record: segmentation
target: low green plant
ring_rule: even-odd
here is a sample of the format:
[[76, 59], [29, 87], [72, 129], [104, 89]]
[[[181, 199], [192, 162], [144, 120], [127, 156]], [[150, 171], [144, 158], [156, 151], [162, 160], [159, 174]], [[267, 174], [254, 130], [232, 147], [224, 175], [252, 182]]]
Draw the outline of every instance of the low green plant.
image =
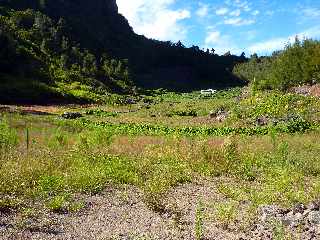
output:
[[89, 150], [97, 147], [98, 146], [106, 147], [110, 146], [113, 140], [114, 136], [112, 129], [94, 129], [89, 131], [85, 130], [81, 132], [78, 136], [78, 138], [77, 145], [79, 149], [85, 150]]
[[230, 202], [222, 203], [218, 203], [215, 207], [215, 215], [217, 219], [222, 225], [225, 228], [227, 228], [236, 218], [238, 214], [237, 207], [238, 209], [238, 203], [233, 201], [228, 201]]
[[284, 225], [282, 224], [283, 223], [277, 220], [273, 220], [271, 223], [271, 224], [273, 228], [273, 238], [276, 240], [288, 240], [292, 238], [289, 238], [285, 231]]
[[99, 109], [91, 109], [86, 111], [85, 114], [88, 115], [93, 115], [99, 117], [117, 117], [118, 115], [119, 114], [114, 112], [110, 112], [97, 108]]
[[47, 196], [51, 196], [59, 192], [66, 190], [64, 187], [65, 186], [64, 179], [62, 176], [46, 175], [44, 175], [40, 177], [37, 183], [38, 187], [38, 190], [39, 194], [44, 194]]
[[204, 236], [204, 208], [203, 204], [201, 200], [199, 200], [196, 208], [195, 221], [195, 239], [198, 240], [202, 240]]
[[0, 213], [9, 211], [13, 209], [17, 209], [19, 206], [21, 202], [20, 200], [14, 197], [10, 197], [2, 196], [0, 200]]
[[83, 201], [72, 201], [74, 202], [70, 202], [68, 206], [68, 212], [70, 212], [75, 213], [80, 211], [85, 208], [85, 202]]
[[49, 147], [54, 148], [65, 147], [68, 143], [68, 133], [66, 132], [61, 128], [56, 128], [54, 134], [49, 138], [48, 145]]
[[170, 113], [167, 113], [167, 116], [171, 117], [175, 116], [188, 117], [197, 117], [198, 115], [197, 111], [195, 110], [185, 111], [187, 110], [183, 110], [179, 111], [174, 111]]
[[7, 150], [7, 149], [15, 146], [18, 142], [18, 136], [16, 130], [10, 127], [6, 121], [0, 120], [0, 153], [2, 149], [3, 150]]
[[48, 209], [52, 211], [53, 212], [63, 212], [67, 211], [68, 207], [68, 199], [69, 197], [65, 195], [59, 195], [52, 197], [47, 204]]

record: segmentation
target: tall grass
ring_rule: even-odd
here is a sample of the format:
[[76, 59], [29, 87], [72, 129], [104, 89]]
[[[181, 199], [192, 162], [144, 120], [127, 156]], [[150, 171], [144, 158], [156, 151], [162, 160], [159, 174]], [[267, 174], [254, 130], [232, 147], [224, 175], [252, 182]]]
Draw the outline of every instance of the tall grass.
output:
[[18, 137], [17, 133], [14, 129], [10, 128], [7, 122], [3, 120], [0, 119], [0, 152], [6, 150], [11, 147], [15, 146], [18, 142]]
[[[72, 209], [72, 194], [77, 193], [99, 193], [107, 186], [111, 184], [128, 184], [138, 186], [145, 194], [145, 199], [153, 209], [161, 209], [161, 200], [170, 188], [201, 178], [215, 178], [219, 177], [228, 178], [228, 182], [221, 182], [218, 191], [234, 202], [248, 201], [253, 205], [276, 203], [289, 206], [297, 202], [306, 202], [318, 197], [320, 193], [320, 184], [319, 177], [320, 171], [319, 144], [314, 141], [319, 138], [319, 133], [299, 135], [273, 135], [262, 137], [246, 137], [232, 136], [228, 138], [216, 137], [189, 138], [178, 136], [171, 136], [164, 138], [160, 141], [150, 141], [151, 137], [137, 136], [118, 136], [107, 130], [88, 129], [80, 131], [70, 131], [66, 128], [47, 128], [41, 129], [30, 126], [30, 139], [38, 138], [30, 145], [28, 154], [24, 154], [19, 145], [17, 132], [2, 121], [0, 135], [2, 152], [0, 158], [0, 195], [20, 200], [25, 204], [31, 199], [37, 199], [42, 201], [46, 207], [55, 211], [59, 209]], [[124, 145], [119, 144], [119, 138], [129, 138]], [[228, 208], [220, 208], [227, 210], [227, 223], [235, 216], [229, 217]], [[134, 151], [140, 147], [142, 151]]]

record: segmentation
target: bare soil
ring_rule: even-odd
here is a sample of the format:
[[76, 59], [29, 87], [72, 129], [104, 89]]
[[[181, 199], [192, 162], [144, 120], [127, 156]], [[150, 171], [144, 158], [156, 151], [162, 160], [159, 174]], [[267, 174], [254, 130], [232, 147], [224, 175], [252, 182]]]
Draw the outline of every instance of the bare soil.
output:
[[[131, 186], [121, 187], [110, 187], [101, 194], [93, 196], [86, 196], [86, 208], [80, 212], [75, 214], [40, 213], [35, 217], [24, 218], [19, 213], [1, 213], [0, 222], [0, 239], [7, 240], [22, 240], [26, 239], [39, 240], [56, 240], [79, 239], [89, 240], [96, 239], [177, 239], [195, 239], [195, 228], [196, 210], [200, 200], [206, 204], [213, 204], [224, 199], [217, 191], [215, 182], [205, 181], [200, 183], [192, 183], [176, 187], [172, 190], [159, 202], [158, 211], [153, 210], [153, 206], [147, 205], [142, 192], [136, 188]], [[203, 233], [203, 239], [215, 239], [219, 240], [244, 239], [244, 235], [235, 231], [225, 229], [216, 222], [214, 218], [210, 217], [210, 209], [204, 209]]]

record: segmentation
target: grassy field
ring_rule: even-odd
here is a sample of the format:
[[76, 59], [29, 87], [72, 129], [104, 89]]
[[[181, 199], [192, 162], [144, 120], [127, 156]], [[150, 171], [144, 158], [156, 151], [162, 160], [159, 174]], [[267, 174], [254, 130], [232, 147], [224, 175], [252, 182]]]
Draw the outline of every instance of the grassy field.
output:
[[[22, 114], [24, 109], [18, 107], [14, 113], [3, 111], [0, 118], [0, 211], [9, 211], [13, 209], [19, 212], [28, 213], [38, 210], [68, 213], [78, 211], [85, 207], [84, 201], [77, 198], [79, 194], [98, 194], [111, 185], [132, 185], [138, 187], [144, 193], [144, 202], [154, 211], [159, 212], [163, 211], [162, 200], [170, 189], [190, 183], [209, 179], [215, 181], [218, 192], [225, 197], [223, 201], [213, 203], [199, 202], [195, 231], [200, 237], [203, 209], [214, 209], [215, 219], [228, 226], [241, 217], [249, 223], [255, 218], [259, 205], [274, 204], [285, 207], [291, 207], [298, 203], [308, 203], [320, 197], [320, 149], [319, 112], [320, 100], [316, 98], [273, 92], [252, 94], [244, 93], [244, 89], [232, 89], [227, 91], [223, 91], [212, 97], [204, 98], [197, 93], [189, 94], [159, 93], [151, 95], [140, 96], [130, 100], [132, 104], [121, 103], [99, 106], [64, 106], [47, 108], [51, 115]], [[83, 117], [76, 120], [65, 120], [59, 116], [65, 111], [81, 112]], [[223, 111], [228, 113], [228, 117], [223, 121], [218, 121], [216, 116]], [[260, 118], [266, 119], [264, 124], [258, 123]]]

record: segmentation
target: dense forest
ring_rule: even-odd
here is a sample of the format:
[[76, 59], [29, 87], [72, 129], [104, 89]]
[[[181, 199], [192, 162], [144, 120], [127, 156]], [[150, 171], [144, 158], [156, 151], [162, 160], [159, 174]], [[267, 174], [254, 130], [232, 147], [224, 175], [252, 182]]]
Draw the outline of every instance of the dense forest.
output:
[[265, 56], [259, 57], [255, 54], [253, 54], [247, 63], [240, 64], [235, 67], [233, 73], [245, 81], [249, 81], [253, 89], [260, 90], [272, 90], [270, 89], [286, 90], [291, 87], [306, 84], [314, 84], [320, 82], [320, 41], [309, 39], [300, 40], [296, 38], [293, 44], [288, 43], [284, 50], [275, 52], [270, 56]]
[[0, 0], [0, 65], [1, 101], [37, 101], [45, 99], [61, 100], [61, 99], [97, 101], [101, 100], [106, 93], [130, 93], [135, 92], [137, 88], [162, 88], [178, 91], [190, 91], [202, 88], [223, 88], [242, 85], [244, 83], [231, 72], [235, 65], [247, 61], [243, 54], [239, 57], [229, 54], [220, 57], [212, 50], [203, 50], [196, 46], [187, 48], [180, 41], [176, 43], [151, 40], [139, 35], [135, 34], [125, 18], [119, 14], [115, 0], [110, 1], [98, 0], [91, 1], [81, 0], [67, 0], [63, 1], [43, 0]]

